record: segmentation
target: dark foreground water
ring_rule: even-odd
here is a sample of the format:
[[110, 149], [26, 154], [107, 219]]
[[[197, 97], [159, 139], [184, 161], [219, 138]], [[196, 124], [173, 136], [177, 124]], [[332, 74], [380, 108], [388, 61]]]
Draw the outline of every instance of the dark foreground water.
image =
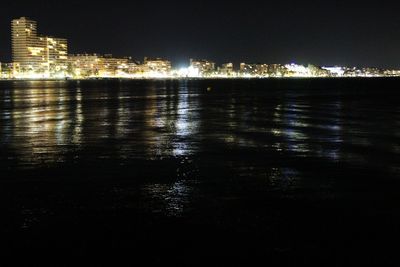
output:
[[174, 265], [221, 266], [266, 264], [293, 266], [364, 266], [368, 264], [397, 265], [400, 231], [400, 79], [337, 79], [333, 80], [253, 80], [157, 81], [0, 82], [0, 230], [1, 254], [10, 256], [15, 267], [21, 264], [36, 266], [123, 266]]

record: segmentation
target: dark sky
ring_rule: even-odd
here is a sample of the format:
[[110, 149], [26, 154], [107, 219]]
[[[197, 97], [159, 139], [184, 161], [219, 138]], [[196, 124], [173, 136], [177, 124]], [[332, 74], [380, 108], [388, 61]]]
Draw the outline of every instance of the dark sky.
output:
[[10, 61], [10, 22], [12, 18], [26, 16], [38, 21], [39, 33], [69, 38], [70, 53], [88, 52], [109, 53], [120, 56], [131, 56], [141, 61], [144, 56], [157, 57], [165, 57], [171, 59], [176, 67], [186, 63], [189, 58], [208, 58], [220, 63], [231, 61], [236, 63], [243, 62], [287, 63], [294, 62], [305, 64], [391, 67], [400, 68], [400, 3], [384, 1], [369, 3], [365, 1], [255, 1], [251, 0], [233, 1], [202, 0], [192, 1], [128, 1], [110, 0], [105, 3], [101, 1], [44, 1], [40, 0], [30, 1], [1, 1], [0, 18], [0, 61]]

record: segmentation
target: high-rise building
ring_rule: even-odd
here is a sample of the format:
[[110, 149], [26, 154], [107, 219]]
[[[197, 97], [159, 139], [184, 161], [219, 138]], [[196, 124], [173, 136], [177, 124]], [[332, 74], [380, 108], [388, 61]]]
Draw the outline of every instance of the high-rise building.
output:
[[24, 17], [12, 20], [12, 55], [15, 71], [19, 74], [35, 74], [50, 77], [61, 73], [65, 73], [67, 69], [68, 49], [67, 40], [65, 39], [46, 36], [39, 36], [37, 33], [37, 22]]
[[19, 18], [12, 21], [12, 52], [13, 62], [17, 64], [20, 72], [41, 71], [43, 72], [45, 69], [45, 53], [44, 42], [38, 38], [37, 33], [37, 22], [24, 17]]
[[68, 46], [67, 39], [59, 38], [44, 36], [44, 39], [46, 43], [46, 53], [48, 72], [52, 75], [66, 72], [68, 68]]

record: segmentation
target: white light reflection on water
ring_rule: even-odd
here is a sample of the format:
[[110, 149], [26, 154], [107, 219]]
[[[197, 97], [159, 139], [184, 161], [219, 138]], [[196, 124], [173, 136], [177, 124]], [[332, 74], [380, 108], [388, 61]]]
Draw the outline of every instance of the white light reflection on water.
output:
[[315, 99], [311, 97], [293, 97], [289, 92], [277, 98], [263, 92], [260, 99], [248, 96], [259, 91], [243, 94], [229, 93], [225, 94], [201, 93], [201, 85], [180, 81], [175, 83], [165, 82], [152, 82], [140, 83], [135, 88], [135, 83], [106, 83], [98, 82], [84, 86], [86, 82], [78, 83], [47, 82], [41, 81], [29, 83], [18, 82], [1, 92], [1, 141], [13, 157], [23, 164], [38, 165], [63, 161], [66, 154], [75, 156], [82, 147], [88, 157], [104, 159], [116, 158], [126, 162], [133, 158], [152, 159], [176, 158], [194, 155], [199, 152], [221, 149], [232, 149], [270, 153], [275, 153], [297, 157], [316, 157], [333, 161], [342, 161], [366, 164], [373, 156], [365, 157], [367, 149], [374, 147], [380, 153], [388, 151], [394, 154], [399, 154], [400, 149], [396, 142], [399, 135], [394, 129], [399, 125], [398, 109], [382, 109], [382, 114], [375, 114], [379, 107], [370, 110], [368, 102], [361, 108], [336, 96]]
[[76, 92], [76, 98], [75, 96], [76, 106], [75, 115], [73, 132], [72, 135], [72, 142], [76, 145], [80, 145], [82, 142], [82, 126], [84, 121], [84, 117], [82, 109], [82, 94], [80, 86], [78, 85]]
[[12, 119], [11, 115], [12, 105], [11, 99], [12, 97], [11, 92], [13, 91], [8, 88], [3, 93], [4, 110], [2, 113], [2, 118], [1, 116], [3, 130], [3, 134], [1, 135], [1, 139], [0, 139], [2, 144], [6, 144], [10, 142], [11, 140], [12, 134]]
[[[341, 158], [340, 148], [344, 142], [343, 137], [341, 105], [340, 101], [323, 105], [317, 105], [311, 109], [311, 105], [305, 104], [293, 103], [290, 101], [283, 106], [279, 105], [275, 108], [273, 118], [274, 126], [269, 130], [276, 138], [283, 138], [283, 142], [277, 142], [274, 146], [278, 152], [285, 150], [289, 152], [297, 153], [297, 156], [315, 156], [327, 158], [334, 161], [339, 161]], [[329, 124], [322, 124], [317, 121], [320, 119], [324, 122]], [[310, 116], [313, 112], [313, 117]]]
[[305, 105], [300, 105], [291, 101], [295, 100], [290, 99], [280, 111], [284, 114], [278, 118], [280, 118], [284, 127], [281, 133], [285, 140], [285, 144], [287, 151], [297, 153], [304, 156], [310, 153], [309, 140], [310, 137], [306, 134], [305, 128], [309, 127], [309, 124], [306, 123], [306, 120], [310, 118], [308, 115], [304, 115], [307, 113], [309, 106]]
[[165, 106], [160, 105], [159, 102], [165, 104], [166, 98], [159, 95], [163, 88], [159, 88], [154, 85], [148, 89], [145, 100], [146, 106], [144, 113], [146, 126], [142, 137], [146, 145], [146, 155], [151, 159], [156, 159], [171, 156], [172, 152], [171, 137], [171, 129], [170, 125], [173, 118], [174, 108], [170, 109]]
[[317, 125], [314, 127], [321, 129], [319, 130], [324, 130], [324, 134], [315, 137], [316, 140], [320, 140], [324, 145], [319, 149], [317, 148], [315, 149], [318, 156], [327, 158], [334, 161], [339, 161], [342, 159], [341, 150], [342, 145], [344, 141], [343, 138], [343, 132], [342, 109], [342, 104], [339, 100], [325, 107], [329, 111], [330, 119], [324, 119], [329, 122], [329, 124]]
[[58, 85], [51, 82], [44, 82], [40, 83], [36, 82], [31, 85], [35, 88], [28, 89], [24, 88], [20, 89], [16, 88], [14, 90], [12, 115], [12, 132], [14, 140], [12, 143], [14, 149], [19, 155], [19, 159], [21, 163], [27, 165], [48, 164], [63, 161], [63, 146], [68, 143], [68, 134], [66, 130], [71, 121], [67, 119], [70, 115], [68, 108], [69, 98], [65, 88], [53, 88]]
[[158, 86], [154, 85], [146, 91], [146, 107], [144, 111], [145, 121], [145, 128], [142, 132], [142, 137], [146, 145], [146, 154], [149, 159], [158, 159], [168, 157], [179, 157], [193, 154], [197, 147], [197, 135], [200, 128], [198, 110], [198, 95], [190, 92], [185, 81], [180, 81], [179, 83], [170, 87], [164, 84]]
[[188, 184], [185, 180], [179, 180], [171, 185], [165, 184], [148, 184], [142, 188], [144, 194], [150, 197], [152, 204], [149, 208], [151, 208], [153, 213], [163, 213], [169, 216], [178, 217], [184, 214], [186, 210], [190, 208], [191, 198], [193, 191], [193, 187]]
[[[175, 123], [175, 130], [176, 128], [175, 136], [173, 144], [173, 155], [177, 157], [189, 155], [195, 148], [194, 138], [195, 138], [200, 126], [198, 121], [196, 108], [198, 107], [198, 103], [196, 102], [197, 96], [190, 95], [189, 88], [188, 90], [187, 84], [180, 87], [180, 91], [178, 97], [179, 101], [177, 115], [178, 116]], [[192, 107], [189, 105], [193, 105]]]
[[[218, 112], [224, 112], [226, 115], [226, 119], [220, 117], [219, 119], [224, 126], [217, 130], [223, 131], [222, 135], [214, 136], [221, 140], [225, 143], [231, 146], [236, 147], [243, 147], [252, 148], [260, 146], [258, 142], [252, 138], [252, 135], [264, 131], [259, 127], [253, 126], [253, 117], [250, 112], [257, 112], [257, 107], [251, 107], [244, 107], [238, 103], [237, 99], [233, 97], [229, 97], [229, 105], [227, 109], [221, 108], [223, 107], [218, 107]], [[214, 116], [220, 116], [218, 113]], [[252, 110], [248, 111], [248, 108]]]

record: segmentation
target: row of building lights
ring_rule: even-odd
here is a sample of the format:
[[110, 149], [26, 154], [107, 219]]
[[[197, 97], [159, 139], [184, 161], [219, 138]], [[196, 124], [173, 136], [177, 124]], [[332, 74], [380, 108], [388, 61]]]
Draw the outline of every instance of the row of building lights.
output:
[[351, 77], [400, 76], [400, 71], [394, 70], [383, 70], [375, 68], [370, 68], [322, 67], [311, 65], [305, 66], [294, 64], [252, 64], [242, 63], [239, 70], [235, 70], [233, 63], [227, 63], [217, 68], [214, 62], [207, 60], [190, 60], [189, 68], [173, 69], [170, 61], [159, 58], [153, 59], [145, 58], [142, 63], [134, 61], [129, 57], [116, 58], [111, 55], [89, 54], [68, 54], [68, 39], [41, 35], [37, 34], [37, 22], [24, 17], [12, 21], [11, 25], [12, 31], [12, 63], [0, 65], [0, 78], [22, 79], [31, 78], [43, 79], [54, 78], [75, 78], [79, 79], [86, 78], [179, 78], [183, 77], [196, 78], [203, 78], [208, 77], [215, 78], [290, 77]]

